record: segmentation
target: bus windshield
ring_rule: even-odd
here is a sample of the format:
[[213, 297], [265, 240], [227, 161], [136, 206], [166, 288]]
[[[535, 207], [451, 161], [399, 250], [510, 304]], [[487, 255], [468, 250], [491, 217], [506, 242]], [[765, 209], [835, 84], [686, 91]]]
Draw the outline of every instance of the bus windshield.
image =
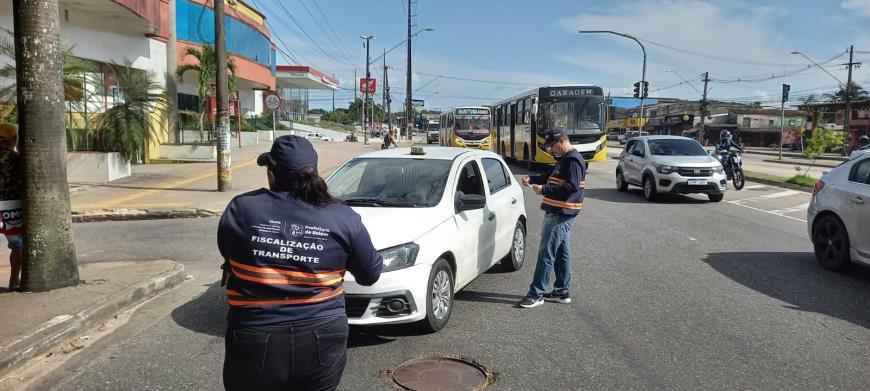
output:
[[571, 135], [588, 135], [600, 133], [603, 131], [601, 127], [601, 112], [600, 107], [601, 99], [583, 99], [585, 100], [566, 101], [544, 102], [540, 102], [539, 119], [539, 124], [538, 129], [542, 131], [556, 128], [561, 129]]
[[486, 116], [456, 116], [456, 134], [460, 137], [471, 140], [475, 140], [482, 139], [488, 136], [490, 131], [490, 119], [488, 115]]

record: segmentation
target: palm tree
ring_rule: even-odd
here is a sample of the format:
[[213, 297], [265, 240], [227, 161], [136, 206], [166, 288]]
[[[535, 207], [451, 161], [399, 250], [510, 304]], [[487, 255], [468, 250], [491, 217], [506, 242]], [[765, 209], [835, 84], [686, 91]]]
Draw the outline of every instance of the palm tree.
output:
[[[95, 71], [90, 63], [73, 56], [71, 46], [64, 46], [62, 53], [64, 94], [67, 101], [78, 101], [86, 92], [83, 87], [88, 81], [89, 77], [89, 73]], [[15, 60], [15, 52], [14, 43], [12, 39], [13, 32], [7, 29], [0, 28], [0, 32], [5, 33], [0, 35], [0, 56]], [[9, 113], [14, 112], [16, 93], [16, 85], [14, 82], [0, 89], [0, 101], [12, 103], [12, 109]], [[16, 75], [16, 70], [14, 61], [0, 68], [0, 78], [5, 79], [14, 80]], [[8, 118], [1, 118], [5, 120]]]
[[[215, 79], [217, 70], [216, 59], [216, 52], [213, 45], [205, 44], [201, 50], [191, 47], [186, 48], [184, 57], [191, 56], [197, 60], [198, 64], [187, 64], [178, 66], [176, 71], [179, 81], [183, 81], [183, 75], [189, 71], [198, 71], [197, 88], [200, 104], [200, 131], [202, 140], [204, 133], [204, 127], [206, 111], [205, 109], [208, 96], [208, 92]], [[228, 54], [227, 62], [228, 76], [228, 90], [231, 95], [234, 90], [236, 66], [230, 54]]]
[[117, 84], [123, 101], [116, 104], [111, 108], [99, 115], [96, 136], [96, 143], [101, 150], [120, 152], [128, 160], [132, 160], [144, 147], [147, 143], [155, 140], [161, 129], [166, 113], [167, 100], [165, 94], [156, 80], [157, 76], [154, 72], [135, 69], [127, 65], [123, 66], [108, 64], [110, 71], [116, 75]]
[[836, 92], [831, 94], [826, 94], [826, 97], [831, 100], [840, 102], [844, 102], [849, 100], [853, 101], [870, 96], [870, 94], [861, 86], [857, 84], [854, 81], [847, 85], [842, 85], [840, 89]]

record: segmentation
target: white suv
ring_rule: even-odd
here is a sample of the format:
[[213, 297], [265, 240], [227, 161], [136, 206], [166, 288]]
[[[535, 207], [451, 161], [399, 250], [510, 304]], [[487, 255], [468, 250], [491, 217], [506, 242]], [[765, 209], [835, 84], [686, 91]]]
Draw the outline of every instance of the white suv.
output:
[[870, 191], [870, 151], [863, 151], [853, 155], [850, 160], [833, 169], [822, 177], [814, 186], [812, 199], [807, 212], [808, 231], [813, 244], [817, 260], [823, 268], [840, 271], [846, 269], [852, 261], [870, 266]]
[[629, 185], [642, 186], [645, 199], [652, 201], [661, 193], [675, 193], [680, 194], [699, 193], [707, 194], [711, 202], [718, 202], [722, 200], [727, 187], [727, 178], [721, 163], [713, 157], [708, 155], [698, 142], [690, 138], [675, 136], [643, 136], [630, 139], [620, 158], [616, 172], [616, 186], [619, 191], [626, 191]]

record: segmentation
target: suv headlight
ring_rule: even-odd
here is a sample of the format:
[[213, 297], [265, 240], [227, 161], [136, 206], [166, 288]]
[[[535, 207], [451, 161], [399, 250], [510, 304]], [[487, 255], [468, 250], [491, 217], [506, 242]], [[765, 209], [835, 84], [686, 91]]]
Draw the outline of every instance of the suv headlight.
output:
[[722, 174], [724, 172], [724, 168], [721, 164], [720, 166], [713, 167], [713, 171], [718, 174]]
[[676, 171], [677, 169], [678, 168], [668, 165], [662, 165], [656, 164], [655, 166], [658, 172], [664, 174], [669, 174]]
[[405, 244], [379, 251], [379, 253], [383, 259], [383, 267], [382, 272], [388, 272], [403, 269], [414, 265], [420, 247], [414, 243]]

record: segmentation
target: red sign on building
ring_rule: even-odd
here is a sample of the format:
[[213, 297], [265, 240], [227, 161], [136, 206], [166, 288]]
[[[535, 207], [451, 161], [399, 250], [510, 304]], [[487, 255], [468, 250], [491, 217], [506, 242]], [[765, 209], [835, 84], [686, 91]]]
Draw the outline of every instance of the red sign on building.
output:
[[374, 94], [376, 91], [376, 79], [372, 79], [360, 78], [359, 84], [360, 88], [360, 92], [363, 93]]

